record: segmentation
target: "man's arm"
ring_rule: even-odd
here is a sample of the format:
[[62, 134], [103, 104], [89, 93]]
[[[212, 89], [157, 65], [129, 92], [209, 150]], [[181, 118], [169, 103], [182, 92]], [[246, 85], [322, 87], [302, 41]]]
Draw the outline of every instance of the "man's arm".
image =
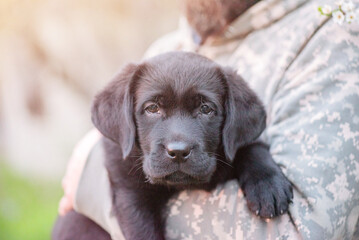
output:
[[79, 142], [75, 147], [73, 152], [69, 160], [66, 171], [65, 175], [62, 181], [62, 186], [64, 190], [64, 196], [61, 198], [59, 206], [59, 214], [63, 216], [68, 212], [73, 209], [74, 199], [76, 194], [79, 181], [88, 157], [92, 149], [102, 136], [96, 129], [93, 129], [87, 133]]
[[91, 219], [99, 225], [109, 233], [113, 239], [120, 240], [124, 238], [116, 218], [113, 213], [112, 208], [113, 203], [109, 180], [107, 171], [104, 166], [105, 154], [101, 138], [92, 148], [90, 153], [87, 158], [86, 163], [82, 172], [81, 177], [78, 183], [78, 189], [75, 193], [74, 201], [73, 202], [75, 210], [80, 213]]
[[59, 206], [59, 213], [62, 217], [74, 209], [78, 212], [91, 219], [104, 229], [111, 235], [112, 239], [120, 240], [124, 238], [117, 222], [117, 220], [112, 213], [112, 202], [110, 190], [110, 185], [107, 172], [104, 166], [105, 157], [101, 139], [102, 139], [102, 135], [95, 129], [93, 129], [84, 136], [76, 146], [72, 155], [70, 158], [62, 184], [64, 191], [64, 195], [61, 200]]

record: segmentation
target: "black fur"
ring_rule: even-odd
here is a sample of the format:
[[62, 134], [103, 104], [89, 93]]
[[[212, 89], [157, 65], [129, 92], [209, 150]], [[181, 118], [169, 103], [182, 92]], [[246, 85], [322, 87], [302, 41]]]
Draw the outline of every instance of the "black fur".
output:
[[[126, 239], [140, 240], [145, 239], [164, 239], [164, 220], [162, 210], [169, 198], [178, 191], [189, 188], [211, 190], [219, 183], [232, 179], [237, 178], [246, 197], [249, 209], [261, 217], [270, 218], [286, 212], [293, 196], [291, 185], [274, 162], [266, 145], [256, 140], [265, 127], [265, 111], [260, 101], [243, 80], [230, 69], [221, 67], [208, 59], [192, 53], [172, 52], [155, 57], [137, 65], [131, 64], [124, 68], [121, 72], [95, 99], [92, 111], [92, 118], [95, 125], [105, 137], [106, 167], [108, 171], [112, 190], [114, 211]], [[55, 236], [54, 239], [66, 239]], [[68, 231], [65, 227], [60, 231]]]
[[52, 239], [75, 240], [109, 240], [111, 239], [110, 235], [94, 222], [88, 218], [82, 215], [77, 213], [74, 211], [70, 211], [64, 216], [58, 218], [55, 224], [54, 228], [52, 232]]

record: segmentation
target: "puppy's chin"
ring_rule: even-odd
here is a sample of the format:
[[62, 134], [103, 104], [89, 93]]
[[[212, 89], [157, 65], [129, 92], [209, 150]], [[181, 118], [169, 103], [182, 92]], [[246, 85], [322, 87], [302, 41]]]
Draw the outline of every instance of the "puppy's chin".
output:
[[148, 181], [152, 184], [157, 184], [175, 186], [188, 186], [199, 185], [210, 182], [212, 176], [216, 169], [216, 158], [205, 153], [195, 154], [185, 162], [181, 163], [177, 163], [167, 157], [163, 154], [158, 153], [154, 154], [145, 155], [143, 166], [143, 170], [146, 176]]
[[173, 186], [181, 187], [181, 186], [185, 187], [194, 185], [198, 185], [208, 183], [211, 177], [212, 176], [198, 177], [192, 176], [183, 172], [179, 171], [174, 172], [163, 177], [157, 178], [159, 177], [152, 177], [148, 176], [149, 181], [153, 184], [157, 184]]

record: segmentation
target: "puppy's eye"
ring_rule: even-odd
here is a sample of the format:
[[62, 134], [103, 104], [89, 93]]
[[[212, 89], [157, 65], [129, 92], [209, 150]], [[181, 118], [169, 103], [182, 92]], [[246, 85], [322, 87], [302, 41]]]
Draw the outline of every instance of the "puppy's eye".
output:
[[206, 105], [202, 105], [200, 109], [201, 113], [203, 114], [207, 114], [207, 115], [212, 113], [214, 111], [210, 106]]
[[153, 113], [151, 114], [159, 113], [159, 109], [160, 110], [158, 105], [156, 104], [152, 104], [148, 106], [144, 109], [149, 113]]

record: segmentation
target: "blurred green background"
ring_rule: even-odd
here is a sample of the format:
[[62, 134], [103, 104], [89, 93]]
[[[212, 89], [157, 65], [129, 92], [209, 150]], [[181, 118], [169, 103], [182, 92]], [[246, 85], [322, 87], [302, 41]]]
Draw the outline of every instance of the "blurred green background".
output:
[[93, 96], [112, 78], [125, 62], [138, 61], [152, 42], [164, 34], [176, 29], [180, 10], [179, 1], [157, 0], [37, 0], [0, 0], [0, 240], [13, 240], [50, 239], [51, 229], [57, 214], [57, 205], [62, 194], [61, 179], [64, 174], [66, 165], [75, 143], [92, 127], [89, 110]]
[[4, 164], [3, 158], [0, 167], [0, 239], [23, 240], [23, 239], [32, 240], [42, 240], [49, 239], [51, 229], [57, 213], [57, 204], [62, 193], [59, 184], [55, 181], [51, 182], [36, 180], [30, 178], [26, 178], [18, 174], [13, 170]]

